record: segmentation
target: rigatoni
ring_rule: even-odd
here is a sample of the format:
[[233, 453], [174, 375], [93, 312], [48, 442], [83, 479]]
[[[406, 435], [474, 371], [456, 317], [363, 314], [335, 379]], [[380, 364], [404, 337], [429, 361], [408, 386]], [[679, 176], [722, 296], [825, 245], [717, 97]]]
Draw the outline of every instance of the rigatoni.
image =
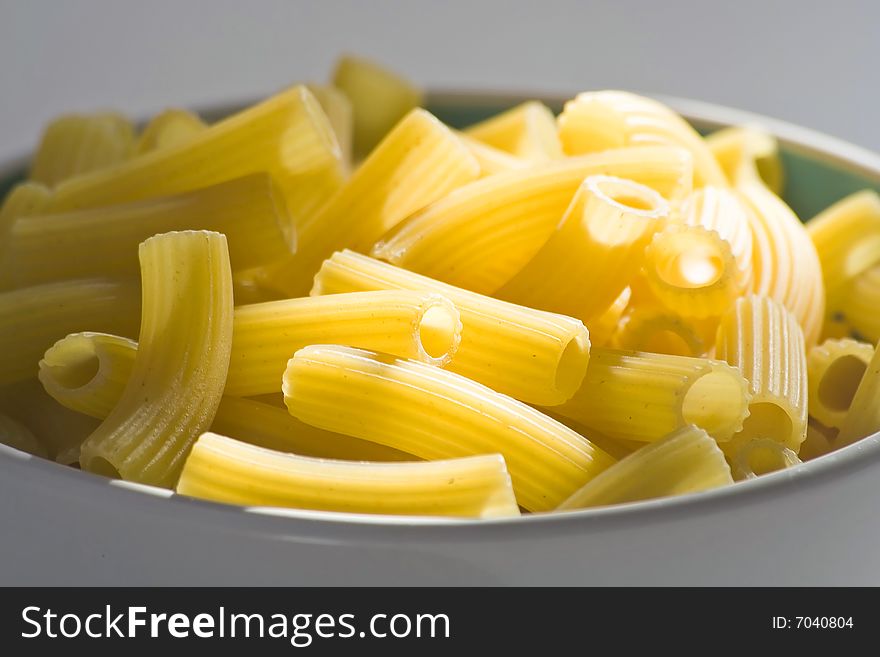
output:
[[138, 351], [133, 370], [122, 397], [111, 413], [82, 446], [80, 463], [83, 469], [139, 482], [169, 487], [174, 485], [193, 441], [209, 427], [220, 400], [229, 363], [233, 323], [232, 281], [226, 241], [222, 235], [205, 231], [190, 231], [158, 235], [144, 242], [140, 249], [143, 295], [143, 312]]
[[135, 149], [136, 155], [177, 145], [204, 131], [208, 126], [197, 114], [183, 109], [168, 109], [151, 118], [139, 136]]
[[524, 168], [530, 165], [528, 161], [486, 144], [463, 133], [457, 133], [459, 138], [478, 162], [481, 172], [480, 177], [486, 177], [500, 172]]
[[572, 396], [581, 383], [589, 361], [590, 345], [588, 334], [582, 322], [572, 318], [512, 304], [448, 285], [357, 253], [347, 250], [336, 253], [324, 262], [315, 279], [312, 295], [320, 295], [384, 289], [401, 289], [437, 293], [451, 300], [458, 310], [462, 324], [461, 341], [457, 352], [446, 368], [477, 381], [495, 390], [526, 402], [547, 405], [559, 404]]
[[488, 145], [528, 161], [539, 162], [563, 158], [562, 147], [556, 127], [556, 121], [553, 112], [545, 105], [538, 101], [528, 101], [524, 103], [467, 128], [465, 134]]
[[698, 319], [685, 317], [650, 300], [636, 299], [634, 294], [630, 304], [623, 314], [609, 344], [618, 349], [666, 354], [678, 356], [701, 357], [710, 353], [714, 345], [718, 318]]
[[234, 504], [287, 507], [355, 513], [488, 518], [520, 515], [503, 458], [497, 454], [430, 462], [402, 463], [375, 463], [326, 460], [276, 452], [211, 433], [205, 433], [197, 441], [185, 464], [177, 489], [179, 494]]
[[875, 349], [873, 356], [862, 377], [843, 422], [835, 443], [836, 448], [847, 445], [880, 431], [880, 349]]
[[580, 435], [534, 409], [461, 376], [429, 365], [347, 347], [316, 345], [299, 350], [290, 361], [284, 376], [283, 390], [286, 404], [294, 416], [316, 426], [384, 444], [429, 460], [452, 458], [497, 452], [505, 457], [519, 504], [530, 511], [549, 510], [615, 461]]
[[[832, 299], [835, 306], [828, 308], [841, 318], [841, 322], [847, 333], [851, 332], [859, 338], [876, 344], [880, 339], [880, 274], [880, 263], [863, 272], [846, 284], [841, 292]], [[826, 320], [826, 332], [829, 324]]]
[[851, 405], [857, 388], [873, 356], [874, 350], [873, 345], [846, 338], [841, 339], [830, 339], [810, 349], [807, 356], [808, 382], [808, 405], [809, 415], [826, 427], [840, 429]]
[[797, 453], [775, 440], [767, 438], [758, 438], [749, 441], [738, 447], [731, 459], [733, 476], [738, 481], [753, 479], [761, 475], [785, 469], [802, 463]]
[[702, 429], [692, 425], [688, 425], [631, 454], [593, 479], [561, 504], [557, 509], [564, 510], [623, 503], [704, 491], [733, 484], [730, 469], [714, 439]]
[[353, 137], [354, 123], [352, 103], [340, 89], [331, 85], [308, 84], [307, 87], [322, 107], [333, 129], [341, 151], [343, 165], [346, 171], [351, 169], [353, 157]]
[[770, 190], [777, 195], [782, 195], [785, 179], [776, 138], [756, 126], [733, 126], [716, 131], [704, 138], [706, 144], [724, 172], [729, 184], [735, 185], [745, 169], [757, 173]]

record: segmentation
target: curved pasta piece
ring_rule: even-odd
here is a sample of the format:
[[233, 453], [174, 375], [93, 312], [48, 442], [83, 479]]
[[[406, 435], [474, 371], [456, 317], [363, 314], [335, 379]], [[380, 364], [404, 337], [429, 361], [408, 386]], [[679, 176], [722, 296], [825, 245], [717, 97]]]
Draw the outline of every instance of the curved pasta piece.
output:
[[705, 137], [705, 142], [724, 172], [731, 185], [735, 185], [744, 165], [756, 171], [770, 190], [781, 197], [785, 184], [785, 177], [779, 153], [778, 143], [775, 137], [756, 126], [735, 126], [719, 130]]
[[346, 292], [388, 289], [403, 289], [437, 293], [451, 300], [459, 312], [462, 325], [461, 340], [458, 350], [446, 369], [475, 380], [495, 390], [526, 402], [547, 405], [560, 404], [573, 395], [583, 379], [590, 357], [590, 339], [584, 325], [576, 319], [512, 304], [448, 285], [357, 253], [346, 250], [334, 254], [324, 262], [315, 279], [312, 295], [334, 295]]
[[0, 268], [0, 279], [21, 286], [62, 279], [96, 276], [133, 277], [138, 275], [137, 250], [140, 243], [156, 234], [187, 229], [211, 230], [225, 234], [228, 240], [232, 267], [239, 270], [289, 257], [296, 247], [296, 236], [280, 190], [267, 174], [254, 174], [177, 195], [63, 213], [20, 217], [12, 226], [8, 235], [8, 250]]
[[614, 148], [652, 144], [677, 146], [687, 149], [694, 158], [694, 186], [711, 185], [724, 185], [726, 181], [720, 166], [699, 134], [682, 118], [668, 107], [655, 100], [623, 91], [606, 90], [580, 93], [574, 99], [567, 101], [557, 120], [560, 138], [566, 155], [577, 155]]
[[381, 259], [442, 281], [481, 293], [492, 294], [515, 275], [535, 254], [550, 237], [584, 178], [593, 175], [609, 175], [633, 180], [655, 190], [676, 206], [691, 190], [691, 156], [682, 149], [653, 146], [615, 150], [536, 165], [522, 170], [503, 172], [464, 186], [413, 215], [375, 245], [371, 254]]
[[49, 123], [44, 132], [32, 162], [30, 173], [30, 180], [53, 187], [70, 178], [111, 167], [130, 159], [135, 149], [135, 136], [133, 124], [122, 114], [107, 112], [103, 113], [62, 115]]
[[767, 438], [775, 440], [796, 452], [804, 439], [807, 425], [807, 366], [803, 332], [793, 314], [777, 301], [770, 298], [751, 295], [737, 300], [732, 309], [721, 319], [716, 347], [716, 355], [740, 370], [748, 382], [751, 394], [748, 417], [734, 440], [737, 447], [755, 438]]
[[0, 412], [0, 443], [14, 448], [32, 455], [44, 458], [48, 458], [48, 450], [34, 435], [26, 426], [10, 417]]
[[740, 481], [753, 479], [761, 475], [789, 468], [802, 462], [797, 453], [775, 440], [767, 438], [760, 438], [748, 441], [737, 448], [731, 460], [731, 469], [735, 480]]
[[834, 309], [840, 312], [845, 329], [847, 333], [851, 332], [859, 338], [876, 344], [880, 339], [880, 277], [880, 263], [859, 275], [846, 284], [838, 297], [839, 308]]
[[874, 353], [874, 347], [869, 344], [845, 338], [828, 340], [810, 349], [807, 357], [808, 379], [808, 406], [809, 416], [829, 428], [840, 428], [851, 405], [857, 388]]
[[730, 470], [723, 454], [713, 438], [702, 429], [688, 424], [657, 441], [634, 452], [597, 476], [561, 504], [557, 509], [564, 510], [609, 505], [698, 492], [733, 484]]
[[353, 148], [354, 116], [352, 104], [343, 91], [330, 84], [307, 84], [306, 86], [320, 104], [328, 119], [333, 129], [342, 154], [342, 161], [346, 172], [351, 170], [353, 158]]
[[465, 134], [488, 145], [523, 159], [534, 162], [543, 162], [564, 157], [562, 147], [556, 126], [556, 120], [552, 111], [542, 102], [528, 101], [465, 129]]
[[875, 349], [873, 356], [856, 390], [835, 442], [836, 447], [846, 446], [880, 431], [880, 349]]
[[700, 357], [711, 353], [715, 342], [715, 336], [718, 322], [717, 318], [700, 319], [686, 318], [673, 311], [641, 298], [637, 300], [634, 293], [630, 305], [623, 314], [616, 331], [613, 335], [610, 344], [617, 349], [648, 352], [678, 356]]
[[588, 329], [591, 346], [608, 346], [611, 342], [614, 335], [623, 317], [632, 296], [632, 291], [630, 287], [626, 287], [621, 293], [604, 312], [586, 323]]
[[451, 301], [439, 294], [404, 290], [383, 290], [289, 299], [237, 307], [235, 311], [231, 358], [225, 392], [235, 396], [252, 396], [277, 392], [289, 358], [297, 350], [310, 344], [341, 344], [384, 352], [441, 366], [447, 364], [454, 357], [461, 339], [460, 314]]
[[229, 363], [233, 318], [232, 281], [226, 239], [221, 234], [204, 231], [188, 231], [158, 235], [144, 242], [140, 248], [143, 304], [139, 346], [132, 373], [120, 400], [100, 426], [82, 445], [80, 462], [83, 469], [100, 474], [117, 475], [127, 480], [167, 487], [173, 486], [193, 441], [209, 427], [221, 398]]
[[552, 412], [592, 428], [612, 438], [648, 442], [653, 442], [689, 423], [705, 429], [718, 441], [728, 440], [741, 428], [748, 413], [750, 397], [747, 383], [736, 369], [721, 361], [651, 353], [594, 348], [584, 381], [573, 397], [565, 403], [551, 408]]
[[431, 460], [500, 452], [506, 461], [519, 504], [530, 511], [549, 510], [615, 461], [580, 435], [529, 406], [454, 373], [422, 363], [340, 346], [312, 345], [297, 352], [288, 364], [283, 383], [284, 401], [294, 416], [318, 427], [370, 440]]
[[178, 145], [201, 133], [209, 127], [196, 113], [184, 109], [170, 108], [152, 117], [138, 137], [135, 147], [135, 154], [139, 155], [152, 151]]
[[607, 176], [589, 176], [580, 186], [555, 231], [526, 265], [494, 294], [500, 298], [524, 305], [580, 318], [585, 322], [607, 310], [640, 270], [647, 244], [669, 215], [669, 205], [656, 191], [628, 180]]
[[520, 515], [503, 457], [495, 454], [432, 462], [392, 463], [351, 462], [312, 458], [268, 450], [212, 433], [204, 433], [196, 442], [184, 466], [177, 488], [179, 494], [233, 504], [273, 506], [355, 513], [489, 518]]
[[500, 172], [525, 168], [531, 165], [528, 161], [491, 146], [471, 137], [464, 133], [458, 132], [458, 136], [477, 161], [481, 169], [480, 178], [486, 177]]

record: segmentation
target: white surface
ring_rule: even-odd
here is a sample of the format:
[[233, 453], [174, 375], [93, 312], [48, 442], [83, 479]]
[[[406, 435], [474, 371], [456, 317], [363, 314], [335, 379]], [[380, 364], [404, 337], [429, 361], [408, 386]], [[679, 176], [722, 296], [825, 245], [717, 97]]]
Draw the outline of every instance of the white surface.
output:
[[325, 78], [339, 52], [350, 51], [376, 57], [426, 86], [571, 92], [587, 88], [620, 87], [712, 101], [790, 120], [880, 151], [880, 132], [875, 129], [880, 96], [875, 70], [880, 58], [880, 4], [869, 0], [802, 1], [744, 0], [729, 2], [608, 0], [603, 2], [532, 0], [373, 0], [149, 0], [0, 0], [0, 89], [4, 90], [0, 119], [0, 156], [22, 152], [34, 143], [44, 120], [61, 111], [115, 106], [141, 115], [172, 104], [195, 105], [265, 94], [294, 80]]

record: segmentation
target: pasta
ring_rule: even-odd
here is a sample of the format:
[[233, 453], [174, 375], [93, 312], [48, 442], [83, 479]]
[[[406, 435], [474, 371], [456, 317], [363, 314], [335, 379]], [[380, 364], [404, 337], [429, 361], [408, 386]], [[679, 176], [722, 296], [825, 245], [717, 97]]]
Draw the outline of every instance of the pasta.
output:
[[739, 299], [723, 318], [719, 327], [716, 355], [740, 370], [748, 382], [751, 395], [749, 415], [735, 440], [740, 445], [754, 438], [767, 438], [776, 440], [796, 453], [805, 436], [807, 424], [807, 367], [803, 333], [794, 316], [778, 302], [770, 298], [751, 295]]
[[222, 395], [231, 347], [233, 314], [231, 273], [225, 237], [207, 230], [160, 234], [144, 242], [140, 248], [143, 295], [143, 313], [137, 357], [121, 399], [98, 428], [82, 445], [80, 462], [83, 469], [100, 474], [120, 475], [127, 480], [167, 487], [173, 486], [193, 441], [209, 427]]
[[838, 432], [836, 429], [830, 429], [811, 419], [808, 425], [805, 439], [798, 453], [798, 457], [803, 461], [807, 461], [817, 458], [833, 451], [836, 447], [835, 442]]
[[656, 303], [637, 298], [633, 294], [633, 300], [621, 317], [609, 345], [619, 349], [683, 356], [698, 357], [709, 355], [714, 345], [717, 322], [716, 318], [701, 320], [686, 318]]
[[551, 235], [585, 176], [608, 175], [630, 179], [653, 189], [675, 205], [689, 193], [692, 163], [689, 155], [681, 149], [655, 146], [614, 150], [537, 165], [526, 169], [503, 172], [467, 185], [418, 212], [374, 246], [372, 254], [391, 263], [451, 284], [485, 294], [492, 294], [513, 277], [535, 254]]
[[281, 453], [250, 445], [214, 433], [204, 433], [197, 441], [185, 464], [177, 489], [179, 494], [244, 505], [263, 505], [361, 513], [473, 517], [482, 518], [517, 516], [519, 512], [504, 461], [498, 454], [440, 461], [408, 463], [374, 463], [325, 460]]
[[8, 247], [8, 232], [19, 217], [39, 212], [48, 203], [50, 196], [50, 190], [40, 183], [26, 182], [17, 185], [9, 192], [0, 208], [0, 262], [10, 255]]
[[457, 133], [458, 136], [479, 164], [482, 178], [504, 171], [524, 168], [530, 165], [528, 161], [509, 154], [501, 150], [475, 139], [464, 133]]
[[801, 463], [800, 459], [796, 453], [776, 440], [765, 438], [751, 440], [740, 446], [732, 460], [732, 470], [734, 477], [737, 481], [753, 479], [760, 475], [785, 469]]
[[8, 251], [0, 266], [0, 282], [21, 286], [71, 278], [94, 277], [133, 277], [137, 275], [137, 249], [140, 242], [158, 233], [190, 229], [212, 230], [224, 233], [228, 239], [232, 266], [238, 270], [283, 259], [295, 251], [296, 237], [280, 191], [267, 174], [255, 174], [177, 195], [64, 213], [27, 216], [17, 219], [8, 233]]
[[321, 428], [377, 442], [429, 460], [453, 458], [497, 452], [504, 455], [519, 505], [530, 511], [550, 510], [614, 461], [585, 438], [534, 409], [461, 376], [429, 365], [342, 346], [313, 345], [299, 350], [289, 362], [283, 381], [285, 403], [295, 417]]
[[332, 127], [340, 148], [344, 170], [349, 171], [352, 165], [354, 118], [352, 104], [343, 92], [332, 85], [310, 84], [306, 86], [320, 104]]
[[724, 172], [727, 179], [734, 186], [742, 173], [743, 166], [758, 173], [761, 179], [774, 194], [781, 195], [785, 184], [784, 172], [779, 155], [777, 139], [759, 128], [750, 125], [725, 128], [712, 133], [705, 138], [706, 144]]
[[347, 250], [334, 254], [324, 262], [315, 279], [312, 295], [335, 295], [339, 293], [386, 289], [401, 289], [437, 293], [449, 299], [459, 311], [462, 325], [461, 340], [455, 356], [446, 367], [452, 371], [475, 380], [497, 391], [526, 402], [547, 405], [559, 404], [572, 396], [583, 379], [590, 358], [590, 340], [584, 325], [575, 319], [519, 306], [457, 288]]
[[[838, 297], [835, 310], [839, 313], [840, 321], [845, 336], [850, 334], [875, 344], [880, 340], [880, 314], [878, 310], [880, 306], [880, 263], [863, 272], [846, 284]], [[828, 321], [824, 330], [829, 331]]]
[[168, 109], [153, 117], [140, 134], [135, 147], [135, 154], [143, 154], [148, 152], [178, 145], [203, 132], [208, 126], [198, 115], [183, 109]]
[[27, 427], [0, 412], [0, 443], [14, 448], [32, 455], [48, 458], [48, 450], [34, 435]]
[[653, 443], [638, 450], [609, 468], [586, 484], [561, 504], [557, 509], [564, 510], [623, 503], [703, 491], [732, 484], [731, 472], [718, 445], [704, 430], [692, 425], [687, 425]]
[[[496, 296], [516, 303], [576, 317], [586, 322], [608, 309], [639, 271], [646, 245], [668, 216], [668, 203], [655, 191], [627, 180], [606, 176], [590, 176], [578, 189], [556, 230], [528, 263], [509, 281], [496, 292]], [[566, 284], [573, 280], [579, 283], [574, 286]]]
[[871, 360], [874, 350], [872, 345], [846, 338], [842, 339], [832, 339], [810, 349], [807, 356], [808, 384], [808, 403], [809, 415], [826, 427], [839, 429], [852, 403], [855, 392]]
[[720, 361], [641, 352], [631, 352], [594, 347], [584, 381], [573, 397], [563, 404], [551, 408], [552, 412], [580, 423], [612, 438], [652, 442], [688, 424], [698, 425], [719, 441], [729, 440], [742, 426], [748, 412], [750, 398], [747, 383], [736, 369]]
[[626, 287], [603, 313], [586, 322], [590, 340], [592, 346], [608, 346], [620, 323], [632, 296], [632, 291], [630, 287]]
[[875, 349], [874, 353], [854, 394], [848, 411], [845, 416], [835, 442], [837, 447], [848, 445], [860, 439], [880, 431], [880, 349]]
[[529, 101], [465, 129], [465, 134], [488, 145], [529, 161], [540, 162], [563, 158], [562, 146], [556, 127], [555, 116], [547, 106], [537, 101]]

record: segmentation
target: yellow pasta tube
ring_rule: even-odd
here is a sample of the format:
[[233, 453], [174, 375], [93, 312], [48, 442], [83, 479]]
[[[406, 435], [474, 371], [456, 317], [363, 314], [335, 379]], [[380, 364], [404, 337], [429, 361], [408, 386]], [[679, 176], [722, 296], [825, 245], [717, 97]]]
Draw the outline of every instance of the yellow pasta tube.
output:
[[880, 339], [880, 277], [880, 263], [853, 279], [846, 285], [839, 295], [835, 295], [838, 301], [834, 302], [839, 306], [835, 310], [839, 312], [842, 317], [845, 327], [862, 339], [876, 344]]
[[176, 490], [180, 494], [233, 504], [287, 507], [341, 512], [428, 516], [449, 516], [482, 518], [517, 516], [519, 511], [503, 457], [496, 454], [433, 462], [397, 463], [353, 462], [311, 458], [268, 450], [212, 433], [204, 433], [197, 441], [185, 464]]
[[51, 193], [47, 187], [39, 183], [26, 182], [17, 184], [6, 196], [0, 208], [0, 264], [2, 264], [8, 256], [8, 232], [18, 218], [39, 212], [48, 203]]
[[806, 224], [808, 234], [817, 252], [830, 308], [842, 308], [840, 294], [848, 282], [880, 262], [880, 197], [874, 190], [864, 190], [846, 197], [824, 210]]
[[232, 349], [225, 393], [236, 396], [253, 396], [278, 392], [288, 360], [295, 351], [310, 344], [345, 344], [420, 360], [435, 365], [445, 365], [453, 358], [461, 338], [461, 324], [459, 312], [450, 300], [435, 293], [395, 290], [375, 291], [289, 299], [237, 307], [235, 311]]
[[795, 452], [775, 440], [767, 438], [761, 438], [748, 441], [737, 449], [732, 459], [731, 469], [734, 477], [737, 481], [753, 479], [761, 475], [785, 469], [801, 463], [801, 460]]
[[137, 251], [139, 243], [156, 234], [176, 230], [199, 229], [224, 233], [228, 240], [232, 266], [238, 270], [280, 260], [295, 251], [295, 234], [280, 191], [267, 174], [254, 174], [208, 187], [172, 196], [56, 214], [23, 217], [14, 223], [8, 234], [8, 251], [0, 269], [0, 280], [18, 286], [29, 285], [60, 279], [97, 276], [122, 277], [137, 275]]
[[132, 283], [98, 279], [79, 279], [29, 287], [0, 293], [0, 351], [3, 355], [3, 366], [0, 370], [0, 385], [36, 377], [39, 362], [47, 348], [64, 335], [89, 328], [126, 335], [136, 335], [139, 318], [139, 300], [136, 287]]
[[855, 392], [873, 356], [874, 348], [871, 344], [845, 338], [828, 340], [810, 349], [807, 358], [808, 378], [808, 404], [809, 416], [829, 428], [840, 428], [853, 400]]
[[655, 144], [679, 146], [688, 150], [694, 158], [694, 185], [724, 185], [726, 181], [722, 169], [701, 137], [688, 123], [672, 110], [655, 100], [622, 91], [583, 92], [567, 102], [557, 120], [560, 137], [565, 154], [576, 155], [614, 148]]
[[602, 313], [586, 323], [589, 333], [591, 346], [608, 346], [617, 330], [632, 295], [631, 287], [626, 287], [609, 307]]
[[501, 172], [525, 168], [530, 164], [527, 160], [517, 157], [473, 138], [464, 133], [457, 133], [462, 142], [478, 162], [481, 172], [479, 177], [486, 177]]
[[304, 86], [297, 86], [212, 125], [193, 138], [169, 147], [143, 154], [111, 169], [71, 179], [56, 188], [50, 210], [59, 212], [175, 194], [258, 172], [268, 172], [283, 190], [289, 211], [298, 228], [339, 189], [344, 181], [340, 150], [328, 120], [317, 102]]
[[221, 397], [228, 367], [232, 336], [233, 309], [231, 272], [225, 236], [207, 231], [189, 231], [158, 235], [144, 242], [140, 249], [142, 276], [143, 312], [138, 351], [131, 376], [120, 400], [110, 414], [82, 446], [80, 463], [83, 469], [101, 474], [120, 475], [125, 479], [167, 487], [173, 486], [193, 441], [210, 426]]
[[609, 175], [632, 180], [653, 189], [675, 204], [689, 194], [692, 163], [689, 154], [681, 149], [656, 146], [615, 150], [538, 165], [522, 170], [503, 172], [467, 185], [417, 213], [375, 245], [373, 255], [395, 264], [445, 282], [485, 294], [492, 294], [517, 273], [551, 236], [584, 178], [594, 175]]
[[709, 149], [723, 170], [728, 181], [733, 185], [737, 183], [744, 163], [756, 170], [762, 180], [773, 193], [781, 196], [784, 187], [785, 179], [776, 138], [759, 128], [752, 126], [738, 126], [721, 129], [707, 136], [705, 141]]
[[748, 382], [751, 395], [749, 414], [741, 431], [735, 438], [738, 446], [754, 438], [767, 438], [775, 440], [796, 452], [805, 436], [807, 421], [807, 367], [803, 333], [794, 316], [778, 302], [770, 298], [751, 295], [738, 299], [719, 324], [716, 355], [740, 370]]
[[400, 119], [413, 109], [423, 104], [421, 91], [398, 75], [372, 61], [360, 57], [344, 56], [338, 60], [331, 82], [346, 95], [353, 107], [353, 143], [355, 157], [362, 157], [369, 153], [391, 130]]
[[208, 126], [198, 115], [187, 110], [171, 108], [159, 113], [148, 122], [138, 138], [135, 148], [135, 153], [139, 155], [151, 151], [178, 145], [203, 132]]
[[469, 136], [493, 147], [529, 161], [540, 162], [561, 158], [564, 156], [553, 112], [543, 103], [534, 100], [526, 102], [467, 128], [464, 132]]
[[281, 265], [267, 269], [264, 279], [267, 285], [276, 287], [290, 296], [299, 296], [307, 292], [323, 259], [330, 256], [335, 250], [346, 247], [366, 252], [379, 237], [409, 215], [460, 186], [479, 177], [479, 164], [451, 131], [428, 112], [418, 109], [408, 114], [388, 135], [362, 164], [342, 190], [315, 216], [299, 228], [297, 255]]
[[133, 153], [135, 145], [134, 129], [130, 121], [122, 115], [108, 112], [83, 115], [72, 114], [59, 117], [50, 123], [45, 130], [31, 166], [30, 179], [52, 187], [69, 178], [117, 165], [129, 159]]
[[702, 319], [686, 318], [653, 302], [641, 303], [632, 303], [624, 313], [610, 342], [611, 346], [621, 349], [682, 356], [700, 357], [710, 353], [715, 341], [715, 334], [718, 322], [717, 318]]
[[497, 297], [521, 304], [576, 317], [586, 321], [607, 310], [640, 270], [646, 245], [668, 217], [669, 205], [656, 191], [628, 180], [606, 176], [590, 176], [579, 188], [555, 231], [530, 261], [509, 281], [496, 292]]
[[857, 388], [836, 440], [836, 446], [840, 447], [851, 444], [863, 438], [880, 431], [880, 349], [875, 349], [873, 356]]
[[551, 409], [555, 413], [595, 429], [611, 438], [652, 442], [687, 424], [694, 424], [704, 429], [719, 441], [729, 440], [742, 426], [747, 415], [750, 398], [747, 383], [736, 369], [721, 361], [653, 353], [594, 348], [586, 375], [581, 386], [570, 400]]
[[683, 224], [694, 227], [698, 226], [714, 231], [729, 244], [731, 252], [736, 262], [736, 278], [740, 290], [750, 289], [752, 278], [752, 232], [748, 209], [741, 198], [734, 190], [712, 186], [706, 186], [692, 192], [683, 205], [680, 216]]
[[48, 458], [48, 450], [34, 435], [26, 426], [2, 413], [0, 413], [0, 443], [30, 454], [44, 458]]
[[437, 293], [449, 299], [459, 311], [462, 325], [461, 342], [447, 369], [475, 380], [497, 391], [527, 402], [552, 406], [570, 398], [581, 383], [589, 361], [590, 341], [584, 325], [576, 319], [519, 306], [454, 287], [347, 250], [336, 253], [324, 262], [315, 279], [312, 295], [336, 295], [347, 292], [389, 289], [403, 289]]
[[700, 319], [721, 315], [742, 291], [738, 280], [736, 263], [729, 244], [716, 231], [697, 226], [673, 224], [656, 234], [644, 252], [644, 270], [647, 281], [655, 297], [666, 307], [682, 316]]
[[557, 509], [563, 510], [610, 505], [699, 492], [733, 484], [730, 469], [714, 439], [702, 429], [689, 424], [673, 432], [656, 442], [642, 448], [615, 464], [593, 479], [562, 503]]
[[353, 135], [354, 124], [352, 105], [347, 96], [339, 89], [331, 85], [308, 84], [307, 87], [322, 107], [335, 133], [342, 155], [342, 159], [346, 172], [350, 169], [352, 163]]
[[836, 448], [835, 441], [838, 434], [838, 430], [825, 427], [814, 420], [810, 420], [808, 426], [805, 439], [798, 453], [798, 457], [803, 461], [808, 461], [831, 452]]
[[531, 511], [549, 510], [613, 462], [612, 458], [570, 429], [526, 405], [461, 376], [430, 365], [341, 346], [312, 345], [298, 351], [290, 361], [284, 376], [283, 390], [286, 404], [293, 415], [309, 424], [384, 444], [429, 460], [443, 459], [498, 452], [505, 457], [519, 505]]

